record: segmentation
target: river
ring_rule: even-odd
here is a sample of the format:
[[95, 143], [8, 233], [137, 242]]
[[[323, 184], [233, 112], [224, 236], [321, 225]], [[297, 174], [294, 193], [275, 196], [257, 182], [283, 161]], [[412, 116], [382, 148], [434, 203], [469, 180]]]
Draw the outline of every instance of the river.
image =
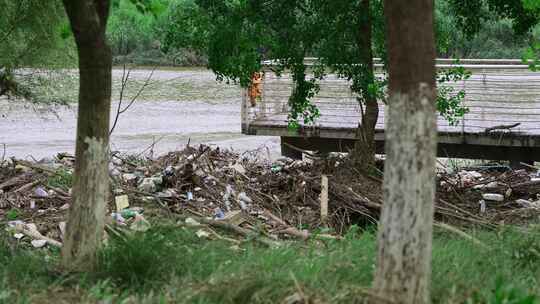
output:
[[[241, 134], [240, 115], [241, 96], [239, 87], [216, 82], [213, 72], [201, 69], [183, 70], [157, 70], [152, 77], [152, 86], [123, 114], [119, 118], [118, 124], [111, 138], [111, 150], [132, 153], [141, 153], [153, 144], [155, 155], [181, 149], [190, 141], [192, 145], [202, 143], [233, 149], [240, 152], [267, 147], [273, 158], [279, 154], [279, 138], [247, 136]], [[5, 98], [0, 100], [0, 158], [3, 154], [3, 147], [5, 143], [5, 157], [32, 158], [38, 159], [52, 156], [60, 152], [74, 153], [77, 107], [75, 102], [69, 106], [52, 106], [31, 104], [19, 101], [9, 101]], [[149, 70], [133, 70], [129, 76], [136, 82], [134, 93], [149, 74]], [[118, 100], [113, 93], [113, 102], [110, 120], [114, 119]], [[116, 68], [113, 72], [113, 79], [120, 80], [123, 71]]]

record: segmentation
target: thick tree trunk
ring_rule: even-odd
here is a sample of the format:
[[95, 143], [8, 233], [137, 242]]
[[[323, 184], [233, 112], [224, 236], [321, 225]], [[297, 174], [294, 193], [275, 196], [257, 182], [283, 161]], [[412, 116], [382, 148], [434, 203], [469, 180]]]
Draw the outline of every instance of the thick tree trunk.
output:
[[112, 59], [111, 52], [106, 40], [105, 31], [109, 7], [108, 0], [63, 0], [65, 5], [78, 48], [80, 81], [78, 116], [76, 146], [76, 159], [73, 192], [73, 201], [70, 211], [62, 253], [62, 265], [67, 269], [78, 271], [88, 270], [95, 266], [96, 253], [102, 241], [103, 236], [106, 205], [109, 193], [108, 164], [109, 155], [108, 146], [111, 91], [111, 77]]
[[357, 139], [354, 150], [354, 158], [359, 168], [365, 170], [369, 170], [375, 165], [375, 128], [377, 121], [379, 111], [376, 96], [371, 92], [370, 88], [374, 83], [374, 79], [372, 41], [372, 17], [370, 7], [370, 0], [361, 0], [359, 12], [362, 16], [357, 38], [357, 46], [360, 52], [360, 62], [362, 70], [362, 78], [359, 80], [362, 93], [362, 100], [358, 100], [364, 110], [360, 119], [357, 131]]
[[431, 254], [433, 207], [435, 190], [436, 140], [435, 87], [435, 54], [433, 26], [433, 0], [389, 1], [385, 2], [389, 58], [389, 109], [386, 115], [386, 155], [384, 183], [384, 203], [379, 226], [377, 265], [374, 284], [377, 295], [396, 303], [430, 303]]

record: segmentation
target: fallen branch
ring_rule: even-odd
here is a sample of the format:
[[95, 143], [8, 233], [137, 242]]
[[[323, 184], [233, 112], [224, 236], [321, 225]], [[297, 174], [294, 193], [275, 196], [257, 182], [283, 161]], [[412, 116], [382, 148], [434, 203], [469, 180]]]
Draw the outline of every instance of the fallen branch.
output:
[[34, 164], [30, 162], [23, 160], [17, 160], [13, 158], [12, 157], [13, 162], [20, 165], [39, 171], [55, 175], [56, 175], [60, 174], [55, 170], [42, 165]]
[[511, 129], [516, 127], [522, 124], [520, 123], [514, 123], [516, 124], [504, 125], [499, 125], [491, 127], [485, 129], [485, 133], [488, 133], [495, 130], [500, 130]]
[[469, 240], [473, 243], [483, 248], [489, 248], [489, 247], [476, 238], [455, 227], [449, 225], [445, 223], [438, 222], [434, 222], [434, 226], [448, 231], [456, 234], [464, 238], [465, 239]]
[[25, 224], [17, 224], [15, 227], [15, 231], [26, 235], [34, 239], [47, 241], [47, 243], [53, 246], [60, 248], [62, 247], [62, 243], [59, 242], [55, 240], [42, 235], [40, 232], [35, 229], [31, 229]]
[[281, 219], [273, 214], [269, 211], [265, 209], [263, 215], [269, 218], [277, 223], [285, 229], [277, 231], [279, 232], [290, 235], [303, 240], [306, 240], [310, 238], [320, 239], [327, 240], [333, 240], [340, 239], [340, 237], [326, 234], [312, 234], [307, 231], [301, 231], [294, 227], [289, 225]]
[[[178, 215], [178, 218], [184, 221], [189, 218], [191, 218], [199, 223], [200, 223], [216, 228], [231, 232], [244, 237], [248, 237], [253, 236], [254, 232], [235, 225], [230, 224], [224, 221], [220, 221], [208, 219], [201, 217], [186, 216], [182, 215]], [[255, 240], [266, 246], [271, 247], [276, 247], [281, 246], [281, 243], [264, 237], [256, 237]]]

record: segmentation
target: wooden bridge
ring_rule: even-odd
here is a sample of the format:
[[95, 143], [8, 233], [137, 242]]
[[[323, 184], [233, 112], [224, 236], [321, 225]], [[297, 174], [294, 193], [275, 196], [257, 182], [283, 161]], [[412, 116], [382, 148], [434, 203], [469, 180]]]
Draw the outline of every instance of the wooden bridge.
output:
[[[442, 117], [438, 116], [438, 157], [449, 157], [520, 161], [540, 161], [540, 73], [528, 71], [528, 65], [523, 65], [520, 60], [462, 60], [460, 65], [470, 70], [473, 74], [468, 80], [447, 84], [458, 90], [466, 91], [465, 105], [470, 110], [457, 125], [452, 125]], [[353, 146], [360, 115], [360, 107], [346, 80], [330, 75], [320, 82], [320, 92], [313, 100], [320, 110], [321, 115], [312, 126], [303, 126], [297, 131], [292, 131], [287, 128], [288, 99], [294, 86], [290, 74], [284, 73], [278, 77], [267, 65], [262, 83], [262, 95], [255, 107], [251, 106], [245, 91], [242, 106], [242, 133], [251, 135], [280, 136], [282, 143], [282, 154], [292, 157], [301, 157], [301, 152], [291, 148], [291, 145], [300, 149], [323, 152], [347, 152]], [[384, 153], [384, 144], [385, 104], [379, 103], [380, 112], [375, 135], [378, 153]], [[442, 69], [453, 66], [451, 60], [437, 60], [437, 68]]]

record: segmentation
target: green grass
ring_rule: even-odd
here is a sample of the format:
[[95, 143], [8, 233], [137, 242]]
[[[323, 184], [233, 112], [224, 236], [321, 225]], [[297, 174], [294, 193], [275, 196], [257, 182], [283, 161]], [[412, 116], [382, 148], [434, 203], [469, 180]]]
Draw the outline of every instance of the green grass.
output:
[[48, 178], [47, 183], [48, 186], [51, 187], [59, 188], [65, 191], [67, 191], [72, 187], [73, 183], [73, 176], [72, 172], [64, 169], [61, 169], [57, 170], [55, 175], [52, 175]]
[[[294, 243], [280, 248], [270, 249], [247, 243], [236, 246], [224, 241], [210, 241], [199, 239], [190, 229], [163, 226], [123, 239], [115, 238], [100, 252], [98, 271], [84, 275], [66, 276], [55, 270], [58, 258], [58, 251], [21, 249], [9, 244], [5, 238], [0, 249], [0, 303], [40, 302], [45, 299], [55, 298], [60, 303], [101, 301], [119, 303], [125, 302], [134, 303], [280, 303], [286, 298], [300, 291], [315, 303], [360, 303], [371, 283], [374, 269], [376, 242], [374, 233], [348, 233], [346, 240], [321, 243]], [[540, 267], [540, 236], [508, 230], [496, 232], [479, 231], [470, 233], [485, 244], [484, 248], [464, 239], [438, 231], [434, 239], [432, 289], [433, 303], [540, 303], [536, 298], [540, 293], [538, 278]]]

